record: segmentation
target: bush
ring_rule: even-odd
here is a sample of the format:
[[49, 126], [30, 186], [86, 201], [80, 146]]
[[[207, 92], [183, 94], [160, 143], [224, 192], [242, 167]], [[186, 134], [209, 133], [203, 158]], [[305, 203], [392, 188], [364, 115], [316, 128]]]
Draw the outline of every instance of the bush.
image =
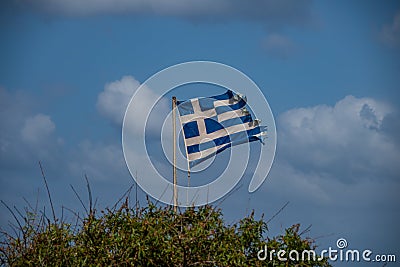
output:
[[58, 219], [51, 220], [35, 212], [29, 211], [23, 216], [24, 224], [17, 228], [17, 238], [5, 233], [7, 239], [2, 244], [0, 250], [0, 260], [3, 265], [14, 266], [196, 266], [329, 266], [327, 259], [304, 261], [278, 261], [277, 259], [261, 261], [257, 258], [257, 253], [267, 245], [269, 251], [273, 249], [289, 251], [295, 249], [300, 252], [315, 248], [314, 241], [307, 238], [303, 239], [299, 233], [299, 224], [286, 230], [285, 234], [271, 239], [265, 237], [267, 226], [263, 219], [256, 220], [253, 213], [232, 225], [228, 225], [224, 222], [221, 210], [208, 205], [197, 208], [188, 208], [181, 212], [176, 213], [169, 207], [158, 207], [149, 201], [147, 208], [128, 208], [127, 201], [118, 209], [107, 209], [99, 213], [91, 209], [85, 218], [78, 218], [75, 224], [70, 224]]

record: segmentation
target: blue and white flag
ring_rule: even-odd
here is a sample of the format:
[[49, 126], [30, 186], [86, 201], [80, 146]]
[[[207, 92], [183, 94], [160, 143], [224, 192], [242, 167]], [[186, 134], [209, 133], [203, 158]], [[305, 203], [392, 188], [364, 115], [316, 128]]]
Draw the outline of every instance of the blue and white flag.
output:
[[178, 109], [180, 117], [180, 121], [183, 127], [183, 134], [189, 165], [192, 167], [232, 146], [238, 145], [244, 143], [258, 140], [262, 142], [262, 138], [266, 133], [266, 126], [260, 126], [260, 120], [253, 120], [246, 103], [246, 97], [228, 90], [226, 93], [215, 96], [199, 98], [195, 98], [183, 101], [177, 101]]

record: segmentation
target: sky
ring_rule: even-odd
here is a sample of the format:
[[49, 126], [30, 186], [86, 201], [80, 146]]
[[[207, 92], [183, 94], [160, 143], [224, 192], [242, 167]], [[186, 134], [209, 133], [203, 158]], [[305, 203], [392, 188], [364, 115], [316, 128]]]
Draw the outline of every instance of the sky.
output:
[[[227, 64], [245, 73], [257, 84], [267, 99], [275, 117], [278, 140], [275, 161], [267, 179], [257, 191], [251, 194], [247, 192], [249, 180], [245, 177], [231, 195], [219, 204], [228, 222], [236, 221], [254, 209], [257, 215], [269, 218], [287, 202], [288, 206], [269, 223], [269, 236], [281, 233], [285, 227], [300, 223], [304, 229], [312, 225], [309, 236], [315, 238], [320, 248], [335, 247], [337, 238], [346, 238], [351, 248], [370, 249], [377, 253], [396, 254], [400, 261], [398, 221], [400, 217], [398, 192], [400, 188], [400, 125], [399, 121], [400, 43], [400, 5], [398, 1], [280, 1], [258, 0], [252, 1], [226, 0], [212, 1], [108, 0], [72, 1], [52, 0], [8, 0], [0, 5], [0, 198], [11, 206], [25, 207], [25, 200], [49, 207], [38, 162], [42, 162], [56, 209], [60, 211], [62, 206], [83, 211], [70, 186], [74, 186], [81, 195], [86, 196], [84, 174], [88, 176], [99, 209], [113, 205], [133, 182], [124, 160], [121, 141], [122, 122], [126, 107], [135, 90], [154, 74], [170, 66], [188, 61], [205, 60]], [[6, 227], [11, 217], [6, 208], [1, 207], [0, 226]], [[159, 103], [160, 113], [169, 107], [168, 99]], [[170, 170], [170, 166], [159, 157], [161, 167]], [[145, 204], [145, 193], [139, 189], [139, 199]], [[186, 97], [184, 90], [177, 90], [181, 97]], [[153, 123], [159, 125], [161, 120], [155, 116]], [[154, 98], [149, 88], [148, 101]]]

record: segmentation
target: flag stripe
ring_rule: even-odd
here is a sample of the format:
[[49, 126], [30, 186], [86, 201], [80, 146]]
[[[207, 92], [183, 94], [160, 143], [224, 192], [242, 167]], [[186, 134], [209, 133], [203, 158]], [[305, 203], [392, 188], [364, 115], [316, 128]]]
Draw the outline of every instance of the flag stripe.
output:
[[219, 122], [221, 122], [234, 118], [243, 116], [243, 111], [241, 110], [232, 110], [234, 111], [227, 112], [222, 114], [216, 115]]
[[[183, 103], [178, 106], [178, 109], [181, 116], [180, 117], [182, 124], [187, 122], [192, 121], [197, 118], [205, 118], [223, 114], [229, 112], [243, 108], [247, 103], [243, 100], [225, 103], [221, 101], [215, 101], [213, 106], [216, 108], [203, 110], [202, 111], [201, 104], [198, 99], [193, 99], [186, 102], [189, 103], [190, 101], [190, 104]], [[200, 110], [196, 110], [195, 106], [200, 106]], [[218, 104], [217, 106], [214, 105]]]
[[227, 144], [223, 144], [204, 150], [199, 151], [199, 152], [188, 154], [188, 158], [190, 162], [190, 166], [192, 167], [202, 162], [223, 151], [230, 147], [248, 142], [257, 141], [261, 140], [261, 135], [262, 132], [250, 136], [248, 136], [248, 140], [245, 135], [241, 136], [237, 136], [232, 139], [232, 142]]
[[257, 127], [252, 129], [241, 131], [220, 137], [214, 139], [200, 144], [200, 143], [192, 145], [188, 145], [187, 148], [188, 154], [190, 154], [198, 152], [209, 149], [213, 147], [217, 147], [223, 144], [231, 143], [243, 140], [247, 141], [249, 137], [254, 136], [260, 133], [261, 132], [260, 127]]
[[189, 146], [196, 144], [200, 144], [203, 140], [209, 139], [213, 139], [217, 138], [221, 136], [232, 134], [242, 131], [247, 130], [254, 128], [254, 126], [249, 123], [244, 123], [246, 124], [242, 124], [234, 125], [230, 127], [224, 128], [215, 132], [205, 135], [201, 136], [197, 136], [190, 138], [186, 137], [186, 145]]
[[252, 122], [252, 119], [250, 115], [246, 115], [246, 116], [232, 118], [221, 122], [219, 122], [214, 118], [207, 118], [203, 121], [205, 121], [206, 130], [207, 134], [212, 133], [221, 129], [227, 128], [235, 125]]
[[219, 106], [215, 108], [217, 114], [220, 114], [234, 110], [237, 110], [243, 108], [246, 104], [247, 103], [243, 100], [238, 101], [240, 102], [231, 105], [227, 105]]
[[229, 147], [230, 147], [230, 143], [228, 144], [223, 144], [217, 147], [213, 147], [209, 149], [200, 151], [195, 153], [189, 154], [188, 155], [189, 160], [192, 161], [197, 161], [194, 165], [199, 163], [222, 151]]

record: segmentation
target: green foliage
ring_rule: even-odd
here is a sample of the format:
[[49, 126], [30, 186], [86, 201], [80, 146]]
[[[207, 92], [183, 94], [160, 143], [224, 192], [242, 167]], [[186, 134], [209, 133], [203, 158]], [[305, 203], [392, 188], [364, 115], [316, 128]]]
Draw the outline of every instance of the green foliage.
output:
[[25, 223], [20, 229], [20, 237], [13, 237], [7, 233], [7, 240], [0, 247], [0, 257], [2, 265], [17, 266], [174, 266], [329, 266], [326, 259], [322, 261], [278, 261], [277, 259], [261, 261], [257, 258], [258, 251], [267, 245], [269, 250], [282, 250], [289, 251], [296, 248], [299, 252], [313, 248], [313, 241], [309, 239], [302, 239], [298, 232], [300, 226], [296, 225], [286, 230], [285, 234], [272, 239], [264, 238], [267, 228], [266, 224], [262, 219], [256, 220], [253, 213], [232, 225], [225, 225], [221, 210], [208, 205], [197, 208], [187, 208], [182, 212], [176, 213], [169, 207], [160, 208], [150, 202], [146, 208], [132, 209], [125, 203], [117, 210], [106, 210], [97, 215], [95, 210], [91, 210], [87, 216], [74, 226], [57, 220], [53, 222], [33, 212], [27, 212], [24, 218]]

